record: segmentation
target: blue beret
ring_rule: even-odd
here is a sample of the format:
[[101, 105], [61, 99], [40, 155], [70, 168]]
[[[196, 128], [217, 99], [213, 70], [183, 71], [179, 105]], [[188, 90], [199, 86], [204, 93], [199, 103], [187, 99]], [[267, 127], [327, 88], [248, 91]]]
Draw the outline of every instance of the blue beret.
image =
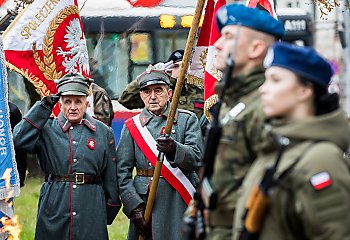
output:
[[282, 23], [271, 16], [267, 12], [254, 8], [247, 7], [242, 4], [233, 3], [223, 6], [217, 11], [216, 18], [217, 24], [220, 31], [224, 27], [228, 25], [239, 25], [243, 26], [262, 32], [273, 35], [278, 38], [282, 38], [284, 35], [284, 27]]
[[302, 47], [294, 45], [284, 42], [280, 42], [274, 44], [269, 50], [265, 58], [264, 63], [265, 67], [276, 66], [280, 67], [285, 68], [293, 72], [297, 75], [305, 78], [313, 82], [326, 86], [328, 85], [330, 81], [333, 74], [333, 71], [330, 64], [317, 53], [313, 48], [307, 47]]

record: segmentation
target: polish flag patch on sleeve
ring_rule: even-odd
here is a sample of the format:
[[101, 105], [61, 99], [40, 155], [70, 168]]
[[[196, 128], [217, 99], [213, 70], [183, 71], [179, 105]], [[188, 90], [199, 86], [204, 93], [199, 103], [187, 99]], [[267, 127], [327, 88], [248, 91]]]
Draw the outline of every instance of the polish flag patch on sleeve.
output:
[[321, 190], [331, 185], [332, 184], [332, 180], [330, 175], [328, 172], [324, 171], [325, 172], [321, 172], [314, 175], [310, 178], [310, 182], [312, 186], [315, 190]]

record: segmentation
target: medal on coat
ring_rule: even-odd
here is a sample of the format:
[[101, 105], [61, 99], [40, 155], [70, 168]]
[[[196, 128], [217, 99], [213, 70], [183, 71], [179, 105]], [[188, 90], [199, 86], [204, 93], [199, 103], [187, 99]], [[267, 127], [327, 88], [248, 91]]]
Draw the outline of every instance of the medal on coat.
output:
[[88, 139], [87, 141], [87, 145], [89, 149], [94, 150], [96, 146], [96, 141], [93, 139]]

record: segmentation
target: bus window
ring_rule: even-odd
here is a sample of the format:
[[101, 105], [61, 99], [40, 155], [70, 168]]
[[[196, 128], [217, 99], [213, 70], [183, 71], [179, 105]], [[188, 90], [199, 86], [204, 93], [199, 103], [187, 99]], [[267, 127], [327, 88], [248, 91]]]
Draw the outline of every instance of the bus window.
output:
[[186, 44], [188, 32], [186, 31], [179, 31], [173, 30], [175, 31], [158, 31], [157, 34], [157, 51], [158, 61], [166, 61], [172, 52], [177, 49], [184, 49], [184, 48]]
[[151, 38], [149, 34], [145, 33], [138, 33], [136, 34], [132, 34], [130, 35], [131, 45], [131, 53], [130, 51], [131, 60], [136, 64], [145, 64], [153, 62], [152, 57], [152, 53]]
[[148, 65], [154, 63], [153, 54], [152, 39], [151, 34], [147, 33], [134, 33], [129, 35], [131, 48], [130, 50], [131, 70], [131, 79], [129, 80], [133, 80], [146, 69]]
[[91, 76], [98, 85], [106, 89], [111, 98], [115, 98], [123, 91], [124, 87], [128, 82], [129, 48], [128, 40], [125, 35], [111, 34], [87, 34], [87, 46], [90, 58], [90, 64]]

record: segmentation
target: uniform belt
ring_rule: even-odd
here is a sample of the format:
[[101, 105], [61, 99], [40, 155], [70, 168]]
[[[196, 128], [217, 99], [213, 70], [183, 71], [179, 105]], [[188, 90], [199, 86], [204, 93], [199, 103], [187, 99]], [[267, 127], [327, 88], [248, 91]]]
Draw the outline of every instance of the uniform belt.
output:
[[154, 171], [154, 169], [138, 169], [137, 167], [136, 172], [137, 170], [137, 176], [152, 177], [153, 177]]
[[[137, 172], [137, 176], [152, 177], [153, 177], [154, 173], [154, 169], [141, 169], [137, 168], [136, 171]], [[182, 171], [184, 175], [188, 177], [190, 174], [190, 172], [186, 172]], [[162, 176], [161, 176], [159, 177], [164, 177]]]
[[76, 173], [72, 174], [60, 175], [49, 174], [45, 176], [45, 181], [48, 182], [72, 182], [76, 184], [101, 184], [101, 178], [100, 176], [82, 173]]

